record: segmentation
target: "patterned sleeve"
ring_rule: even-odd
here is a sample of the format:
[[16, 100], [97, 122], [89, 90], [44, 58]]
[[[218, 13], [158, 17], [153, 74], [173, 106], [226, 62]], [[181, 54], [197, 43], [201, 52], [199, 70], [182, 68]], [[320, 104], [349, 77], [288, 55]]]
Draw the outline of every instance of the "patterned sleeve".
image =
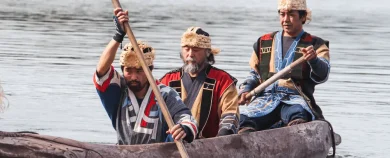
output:
[[115, 125], [116, 118], [117, 114], [117, 111], [119, 104], [121, 94], [120, 81], [121, 79], [119, 74], [115, 70], [113, 66], [111, 66], [107, 73], [99, 78], [95, 72], [94, 76], [93, 81], [98, 94], [105, 109], [108, 115], [112, 122], [113, 127], [116, 128]]
[[251, 91], [253, 89], [260, 84], [261, 77], [258, 72], [257, 70], [258, 64], [259, 66], [259, 61], [255, 51], [252, 54], [251, 58], [249, 63], [251, 68], [249, 74], [249, 75], [245, 80], [239, 87], [239, 91], [238, 95], [239, 97], [242, 93]]
[[187, 136], [191, 136], [191, 138], [187, 138], [185, 139], [189, 142], [193, 142], [191, 141], [194, 140], [197, 135], [198, 131], [198, 125], [196, 121], [191, 114], [191, 112], [181, 99], [176, 91], [173, 89], [164, 85], [160, 84], [160, 89], [163, 97], [165, 101], [172, 118], [173, 118], [174, 123], [179, 124], [188, 128], [191, 133], [187, 133]]
[[220, 117], [221, 115], [219, 126], [218, 136], [233, 134], [237, 134], [237, 133], [239, 126], [239, 113], [238, 102], [237, 91], [235, 87], [235, 84], [231, 84], [225, 91], [222, 96], [220, 100], [219, 105], [220, 109], [217, 111], [220, 111]]
[[315, 45], [315, 49], [317, 54], [317, 58], [313, 60], [308, 62], [311, 69], [310, 78], [317, 84], [325, 82], [328, 78], [330, 70], [330, 63], [329, 50], [328, 46], [325, 41], [324, 41], [321, 39], [318, 45]]

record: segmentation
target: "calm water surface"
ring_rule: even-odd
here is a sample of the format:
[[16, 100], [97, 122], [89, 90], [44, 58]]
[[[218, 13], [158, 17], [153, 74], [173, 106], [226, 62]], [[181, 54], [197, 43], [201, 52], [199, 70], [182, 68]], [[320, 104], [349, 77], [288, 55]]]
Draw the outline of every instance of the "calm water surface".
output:
[[[39, 0], [0, 0], [0, 80], [11, 107], [4, 113], [0, 114], [0, 131], [34, 131], [43, 134], [66, 137], [82, 141], [98, 143], [115, 143], [116, 135], [96, 93], [92, 81], [92, 76], [101, 53], [114, 33], [112, 19], [112, 5], [110, 0], [70, 0], [66, 1], [54, 0], [49, 1]], [[388, 54], [390, 37], [388, 2], [376, 0], [367, 1], [359, 0], [331, 0], [325, 1], [311, 0], [307, 3], [313, 11], [313, 22], [304, 26], [305, 30], [330, 41], [331, 55], [331, 75], [326, 83], [318, 86], [315, 95], [324, 112], [326, 118], [332, 122], [335, 130], [342, 135], [343, 141], [338, 150], [338, 157], [386, 157], [390, 150], [390, 94], [390, 54]], [[200, 26], [210, 33], [214, 45], [223, 50], [216, 58], [216, 66], [225, 70], [242, 82], [249, 70], [248, 61], [251, 54], [253, 44], [260, 35], [280, 29], [276, 8], [276, 2], [272, 0], [257, 1], [253, 0], [240, 1], [226, 0], [203, 0], [179, 2], [172, 0], [161, 1], [121, 0], [123, 7], [130, 9], [131, 25], [137, 39], [147, 40], [156, 50], [154, 77], [158, 78], [171, 69], [181, 66], [179, 55], [181, 34], [190, 26]], [[118, 58], [113, 65], [118, 68]]]

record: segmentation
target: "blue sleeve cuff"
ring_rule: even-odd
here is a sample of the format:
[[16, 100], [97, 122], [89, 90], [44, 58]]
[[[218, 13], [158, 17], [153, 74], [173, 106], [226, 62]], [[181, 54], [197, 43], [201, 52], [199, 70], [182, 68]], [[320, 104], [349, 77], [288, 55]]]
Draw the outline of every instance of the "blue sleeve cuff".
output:
[[247, 81], [243, 81], [245, 82], [241, 84], [239, 88], [238, 96], [240, 96], [242, 93], [249, 92], [257, 86], [257, 82], [252, 80], [245, 80]]
[[182, 127], [186, 134], [186, 137], [183, 139], [189, 143], [191, 143], [192, 142], [194, 137], [190, 129], [188, 128], [190, 127], [184, 126], [180, 124], [181, 128]]
[[312, 65], [318, 64], [317, 63], [319, 59], [317, 56], [315, 59], [309, 60], [309, 64]]

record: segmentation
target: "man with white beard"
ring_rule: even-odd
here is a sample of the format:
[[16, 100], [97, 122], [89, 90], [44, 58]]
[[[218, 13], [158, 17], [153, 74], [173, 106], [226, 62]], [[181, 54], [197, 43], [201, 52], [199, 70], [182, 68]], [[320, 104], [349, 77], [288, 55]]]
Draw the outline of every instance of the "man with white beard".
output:
[[211, 48], [211, 42], [210, 35], [199, 27], [190, 27], [183, 34], [181, 40], [181, 51], [180, 56], [184, 63], [184, 65], [180, 68], [167, 73], [159, 80], [164, 84], [174, 88], [179, 94], [186, 105], [191, 109], [191, 113], [199, 124], [199, 130], [197, 138], [206, 138], [237, 133], [239, 116], [236, 84], [237, 80], [226, 72], [212, 66], [215, 63], [214, 56], [220, 52], [219, 49]]

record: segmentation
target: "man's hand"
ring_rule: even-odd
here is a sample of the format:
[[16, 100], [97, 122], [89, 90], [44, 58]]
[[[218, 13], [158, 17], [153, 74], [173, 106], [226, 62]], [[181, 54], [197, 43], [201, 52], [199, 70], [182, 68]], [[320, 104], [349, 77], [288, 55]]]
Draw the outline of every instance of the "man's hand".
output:
[[241, 94], [238, 102], [239, 105], [244, 105], [245, 103], [245, 105], [249, 104], [250, 99], [246, 99], [246, 95], [250, 92], [245, 92]]
[[310, 46], [309, 46], [305, 48], [302, 49], [302, 51], [304, 58], [306, 61], [310, 61], [316, 59], [317, 57], [317, 55], [312, 45]]
[[127, 9], [126, 11], [124, 11], [120, 8], [115, 8], [114, 11], [114, 23], [116, 27], [116, 32], [113, 38], [113, 39], [119, 43], [121, 43], [122, 42], [124, 37], [126, 34], [124, 30], [124, 23], [129, 21], [128, 13]]
[[165, 132], [168, 134], [172, 134], [172, 138], [176, 140], [179, 140], [185, 138], [186, 136], [185, 130], [183, 128], [180, 124], [177, 124], [174, 126], [169, 130]]

